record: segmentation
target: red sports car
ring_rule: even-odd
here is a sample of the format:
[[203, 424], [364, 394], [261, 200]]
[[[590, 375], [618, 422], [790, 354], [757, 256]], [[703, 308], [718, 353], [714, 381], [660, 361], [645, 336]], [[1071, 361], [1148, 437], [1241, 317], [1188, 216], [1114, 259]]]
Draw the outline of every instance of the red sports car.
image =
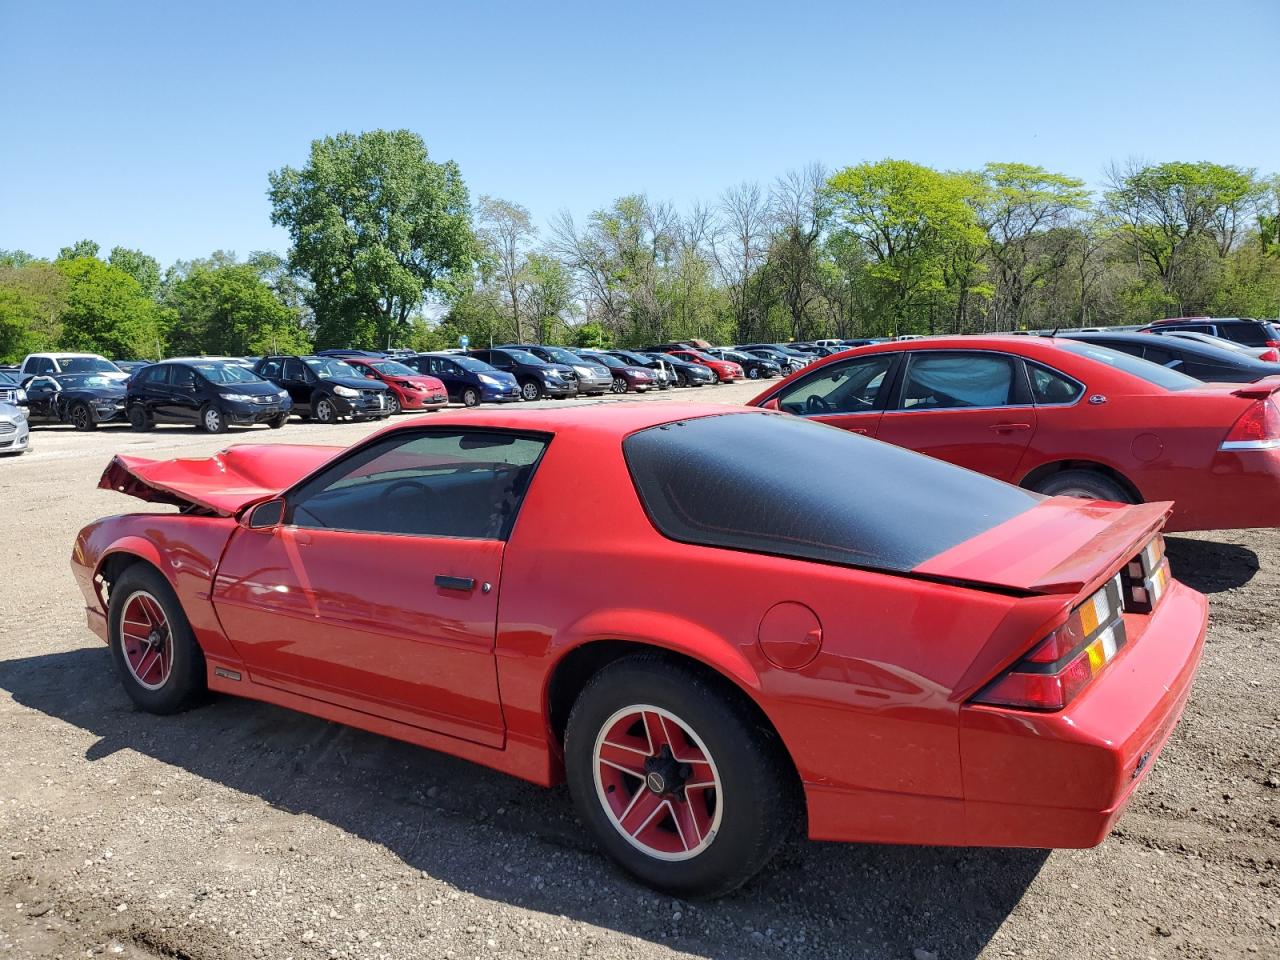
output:
[[690, 349], [671, 349], [666, 352], [678, 358], [709, 368], [716, 376], [718, 382], [730, 383], [745, 376], [743, 368], [736, 362], [718, 359], [698, 350]]
[[[603, 849], [642, 881], [682, 897], [723, 894], [762, 868], [799, 820], [817, 840], [1082, 848], [1102, 841], [1178, 721], [1200, 658], [1207, 614], [1204, 597], [1169, 577], [1161, 533], [1168, 505], [1126, 506], [1043, 496], [889, 445], [779, 413], [681, 404], [625, 403], [555, 410], [474, 412], [394, 425], [349, 448], [246, 444], [204, 460], [113, 459], [100, 486], [181, 509], [104, 518], [80, 531], [72, 558], [91, 628], [108, 643], [126, 691], [143, 710], [173, 713], [211, 690], [264, 700], [457, 755], [548, 786], [565, 778], [582, 819]], [[566, 516], [593, 536], [565, 537]]]
[[1081, 341], [1051, 337], [989, 336], [891, 342], [840, 353], [804, 369], [756, 396], [749, 405], [781, 410], [924, 453], [1042, 493], [1131, 503], [1174, 501], [1168, 530], [1202, 530], [1280, 526], [1280, 378], [1248, 384], [1207, 384], [1145, 360]]
[[423, 374], [397, 361], [386, 359], [374, 359], [351, 356], [345, 356], [341, 359], [369, 379], [379, 380], [388, 385], [388, 398], [391, 414], [397, 414], [403, 411], [435, 411], [448, 405], [447, 390], [444, 383], [436, 377]]

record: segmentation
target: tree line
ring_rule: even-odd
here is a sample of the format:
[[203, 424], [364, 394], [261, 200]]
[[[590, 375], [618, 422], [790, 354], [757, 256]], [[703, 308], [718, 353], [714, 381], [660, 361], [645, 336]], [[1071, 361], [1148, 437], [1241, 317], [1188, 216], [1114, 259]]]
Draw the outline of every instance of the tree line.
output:
[[1210, 162], [1122, 163], [1105, 170], [1105, 188], [1096, 195], [1079, 178], [1022, 163], [994, 162], [977, 171], [946, 171], [892, 158], [831, 170], [813, 164], [765, 184], [745, 183], [684, 211], [640, 193], [621, 197], [580, 221], [563, 212], [540, 231], [526, 207], [487, 195], [473, 202], [457, 163], [433, 161], [417, 133], [381, 130], [317, 139], [303, 167], [283, 167], [268, 176], [272, 220], [290, 235], [289, 253], [255, 252], [243, 261], [224, 251], [164, 268], [143, 251], [79, 241], [48, 261], [17, 251], [0, 251], [0, 359], [42, 349], [90, 350], [121, 358], [203, 353], [242, 355], [338, 346], [440, 348], [466, 334], [474, 344], [512, 340], [626, 345], [695, 337], [721, 342], [972, 332], [1142, 323], [1172, 315], [1275, 316], [1280, 313], [1280, 177]]

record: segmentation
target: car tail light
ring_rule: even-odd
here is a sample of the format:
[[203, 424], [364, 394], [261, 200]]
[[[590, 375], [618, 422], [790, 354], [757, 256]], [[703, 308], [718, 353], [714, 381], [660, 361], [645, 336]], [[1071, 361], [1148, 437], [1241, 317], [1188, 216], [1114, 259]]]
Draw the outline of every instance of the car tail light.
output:
[[1242, 414], [1232, 427], [1219, 448], [1224, 451], [1237, 450], [1256, 450], [1280, 447], [1280, 410], [1272, 396], [1258, 400]]
[[1265, 346], [1273, 348], [1280, 348], [1280, 340], [1274, 340], [1270, 339], [1265, 341]]
[[1280, 361], [1280, 351], [1275, 348], [1280, 347], [1280, 343], [1268, 344], [1272, 348], [1262, 352], [1257, 359], [1267, 362], [1276, 362]]
[[1104, 669], [1126, 642], [1122, 578], [1119, 574], [1072, 611], [1066, 622], [1042, 640], [1028, 653], [974, 696], [973, 703], [1032, 710], [1058, 710], [1063, 708]]
[[1157, 605], [1167, 589], [1171, 577], [1163, 536], [1159, 535], [1151, 540], [1140, 553], [1127, 564], [1123, 573], [1125, 610], [1136, 613], [1149, 613]]

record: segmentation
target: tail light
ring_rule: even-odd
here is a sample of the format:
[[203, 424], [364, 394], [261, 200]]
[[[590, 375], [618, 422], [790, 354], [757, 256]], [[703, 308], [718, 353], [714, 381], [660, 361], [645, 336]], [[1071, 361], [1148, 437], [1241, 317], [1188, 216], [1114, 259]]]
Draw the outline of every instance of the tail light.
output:
[[1136, 613], [1150, 613], [1159, 602], [1168, 586], [1170, 579], [1169, 563], [1165, 553], [1164, 536], [1157, 536], [1146, 545], [1141, 553], [1128, 563], [1122, 575], [1125, 589], [1125, 610]]
[[1275, 348], [1280, 348], [1280, 340], [1269, 339], [1265, 341], [1265, 346]]
[[1280, 447], [1280, 410], [1272, 396], [1257, 401], [1242, 414], [1232, 427], [1219, 448], [1224, 451], [1239, 450], [1260, 450]]
[[1116, 655], [1126, 642], [1122, 577], [1118, 575], [1073, 610], [1065, 623], [1053, 631], [1011, 667], [981, 690], [972, 700], [979, 704], [1035, 710], [1058, 710], [1064, 708]]
[[1280, 345], [1280, 343], [1276, 343], [1273, 347], [1259, 354], [1258, 359], [1267, 362], [1276, 362], [1280, 361], [1280, 351], [1274, 348]]

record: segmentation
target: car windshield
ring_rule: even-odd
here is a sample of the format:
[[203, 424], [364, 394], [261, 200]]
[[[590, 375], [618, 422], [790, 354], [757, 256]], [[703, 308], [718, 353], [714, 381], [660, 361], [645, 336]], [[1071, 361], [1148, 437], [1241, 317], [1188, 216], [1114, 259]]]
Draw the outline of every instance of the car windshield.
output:
[[320, 379], [338, 379], [342, 378], [355, 379], [362, 379], [361, 375], [347, 363], [329, 358], [308, 358], [304, 362]]
[[489, 364], [472, 357], [460, 355], [449, 355], [448, 360], [456, 364], [460, 367], [466, 370], [479, 373], [491, 373], [496, 370]]
[[55, 378], [64, 389], [99, 389], [113, 387], [120, 388], [121, 383], [118, 378], [106, 376], [101, 374], [74, 374], [72, 375], [60, 375]]
[[404, 377], [409, 376], [416, 376], [417, 372], [405, 365], [396, 361], [373, 361], [369, 365], [383, 375]]
[[4, 371], [0, 371], [0, 385], [17, 386], [19, 383], [18, 379], [12, 374]]
[[720, 356], [724, 359], [739, 362], [752, 359], [743, 353], [730, 350], [725, 350], [720, 352]]
[[612, 368], [620, 368], [626, 365], [613, 356], [601, 354], [591, 354], [582, 358], [587, 361], [597, 363]]
[[1166, 367], [1114, 350], [1077, 340], [1057, 338], [1057, 343], [1071, 352], [1122, 371], [1152, 384], [1171, 391], [1185, 390], [1201, 386], [1200, 381]]
[[60, 369], [64, 373], [123, 373], [116, 365], [100, 357], [58, 357], [56, 360]]
[[542, 349], [556, 362], [568, 364], [581, 363], [582, 359], [564, 348], [552, 346], [544, 346]]
[[689, 355], [705, 361], [717, 359], [701, 351], [690, 349], [683, 352]]
[[217, 384], [254, 383], [264, 382], [262, 379], [247, 369], [238, 365], [227, 363], [208, 362], [191, 364], [209, 382]]
[[747, 413], [704, 416], [638, 431], [623, 442], [623, 452], [642, 502], [656, 528], [670, 540], [837, 564], [903, 572], [1038, 505], [1042, 496], [898, 447], [861, 437], [848, 431], [789, 416]]

